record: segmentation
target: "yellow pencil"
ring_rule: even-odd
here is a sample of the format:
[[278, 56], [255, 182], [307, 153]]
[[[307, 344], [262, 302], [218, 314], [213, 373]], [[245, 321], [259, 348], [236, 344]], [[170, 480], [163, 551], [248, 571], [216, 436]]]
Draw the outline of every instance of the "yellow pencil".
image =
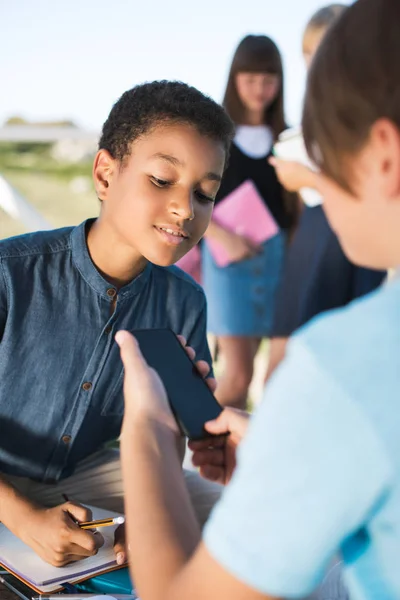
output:
[[83, 522], [79, 523], [79, 527], [82, 529], [93, 529], [97, 528], [123, 524], [125, 522], [125, 518], [122, 516], [118, 516], [118, 517], [103, 519], [91, 521]]

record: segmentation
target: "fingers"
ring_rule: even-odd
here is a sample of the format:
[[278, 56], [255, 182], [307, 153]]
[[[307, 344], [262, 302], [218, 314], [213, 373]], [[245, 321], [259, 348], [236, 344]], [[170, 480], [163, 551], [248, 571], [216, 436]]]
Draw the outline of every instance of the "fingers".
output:
[[201, 451], [195, 452], [192, 457], [193, 466], [200, 467], [208, 465], [215, 466], [224, 467], [226, 462], [225, 453], [223, 449], [209, 449]]
[[116, 529], [114, 539], [114, 550], [116, 557], [116, 561], [119, 566], [127, 562], [126, 542], [125, 537], [125, 526], [121, 525]]
[[92, 521], [92, 511], [86, 507], [72, 502], [68, 502], [62, 505], [63, 510], [69, 514], [72, 518], [74, 520], [78, 522]]
[[210, 371], [210, 365], [204, 360], [200, 360], [195, 363], [198, 370], [204, 379], [205, 378], [206, 378]]
[[[195, 363], [198, 370], [204, 379], [206, 379], [211, 369], [210, 365], [204, 360], [200, 360]], [[187, 341], [185, 337], [181, 335], [177, 335], [177, 337], [187, 353], [190, 359], [194, 361], [196, 354], [195, 350], [190, 346], [187, 345]], [[206, 382], [213, 393], [216, 388], [217, 384], [215, 378], [209, 378]]]
[[204, 467], [200, 467], [199, 472], [202, 477], [211, 481], [223, 484], [225, 483], [225, 469], [223, 468], [211, 465], [205, 465]]
[[[104, 539], [102, 535], [97, 531], [93, 533], [87, 530], [80, 529], [77, 525], [71, 533], [70, 540], [71, 544], [76, 548], [76, 554], [80, 554], [88, 556], [95, 554], [98, 550], [104, 543]], [[88, 554], [84, 554], [84, 550], [86, 550]]]
[[226, 441], [226, 436], [216, 436], [211, 438], [211, 437], [207, 439], [194, 441], [195, 440], [189, 440], [188, 445], [190, 449], [194, 452], [206, 450], [212, 448], [224, 448]]
[[210, 433], [214, 435], [220, 435], [229, 433], [233, 433], [240, 438], [244, 436], [248, 424], [249, 416], [246, 412], [231, 408], [225, 408], [216, 420], [210, 421], [205, 424], [205, 429]]
[[206, 379], [206, 382], [212, 393], [216, 393], [215, 392], [217, 388], [217, 382], [215, 378], [211, 377]]

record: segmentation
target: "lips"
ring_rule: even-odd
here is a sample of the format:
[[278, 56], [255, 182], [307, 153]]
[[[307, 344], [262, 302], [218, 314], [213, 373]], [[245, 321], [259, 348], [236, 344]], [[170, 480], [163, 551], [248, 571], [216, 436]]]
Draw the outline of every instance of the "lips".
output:
[[186, 241], [189, 237], [189, 235], [181, 229], [163, 226], [155, 226], [156, 230], [162, 239], [164, 243], [165, 243], [171, 246], [177, 246]]
[[181, 237], [186, 239], [190, 236], [187, 233], [180, 229], [167, 227], [161, 226], [156, 226], [156, 229], [166, 232], [166, 233], [177, 237]]

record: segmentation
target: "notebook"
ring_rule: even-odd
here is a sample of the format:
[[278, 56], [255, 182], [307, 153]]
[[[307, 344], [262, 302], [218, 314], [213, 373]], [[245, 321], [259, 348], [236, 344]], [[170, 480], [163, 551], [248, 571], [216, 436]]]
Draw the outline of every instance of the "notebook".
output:
[[[274, 218], [266, 206], [255, 185], [252, 180], [247, 180], [216, 205], [213, 214], [213, 220], [227, 230], [247, 238], [256, 244], [261, 244], [274, 236], [279, 232], [279, 228]], [[206, 237], [206, 242], [215, 261], [218, 266], [225, 267], [231, 262], [224, 246], [217, 241]]]
[[[116, 563], [113, 549], [115, 526], [101, 528], [101, 534], [104, 539], [104, 544], [95, 556], [89, 557], [61, 568], [52, 566], [44, 561], [29, 547], [7, 529], [4, 525], [0, 523], [0, 565], [10, 572], [23, 582], [39, 593], [47, 593], [61, 590], [63, 582], [75, 583], [107, 571], [122, 568]], [[119, 514], [106, 510], [89, 506], [92, 511], [93, 519], [121, 516]]]

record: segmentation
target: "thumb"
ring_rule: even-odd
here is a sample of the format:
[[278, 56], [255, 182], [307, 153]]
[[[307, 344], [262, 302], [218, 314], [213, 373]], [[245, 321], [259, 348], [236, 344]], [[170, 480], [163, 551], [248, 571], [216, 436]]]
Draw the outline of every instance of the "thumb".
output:
[[121, 330], [116, 333], [115, 340], [120, 348], [121, 358], [124, 366], [125, 372], [127, 378], [135, 377], [136, 379], [146, 377], [148, 368], [148, 366], [140, 350], [138, 342], [129, 332]]
[[248, 419], [248, 414], [239, 410], [231, 408], [225, 408], [217, 419], [210, 421], [205, 424], [205, 429], [210, 433], [217, 435], [222, 435], [228, 433], [235, 434], [242, 437], [247, 427]]

